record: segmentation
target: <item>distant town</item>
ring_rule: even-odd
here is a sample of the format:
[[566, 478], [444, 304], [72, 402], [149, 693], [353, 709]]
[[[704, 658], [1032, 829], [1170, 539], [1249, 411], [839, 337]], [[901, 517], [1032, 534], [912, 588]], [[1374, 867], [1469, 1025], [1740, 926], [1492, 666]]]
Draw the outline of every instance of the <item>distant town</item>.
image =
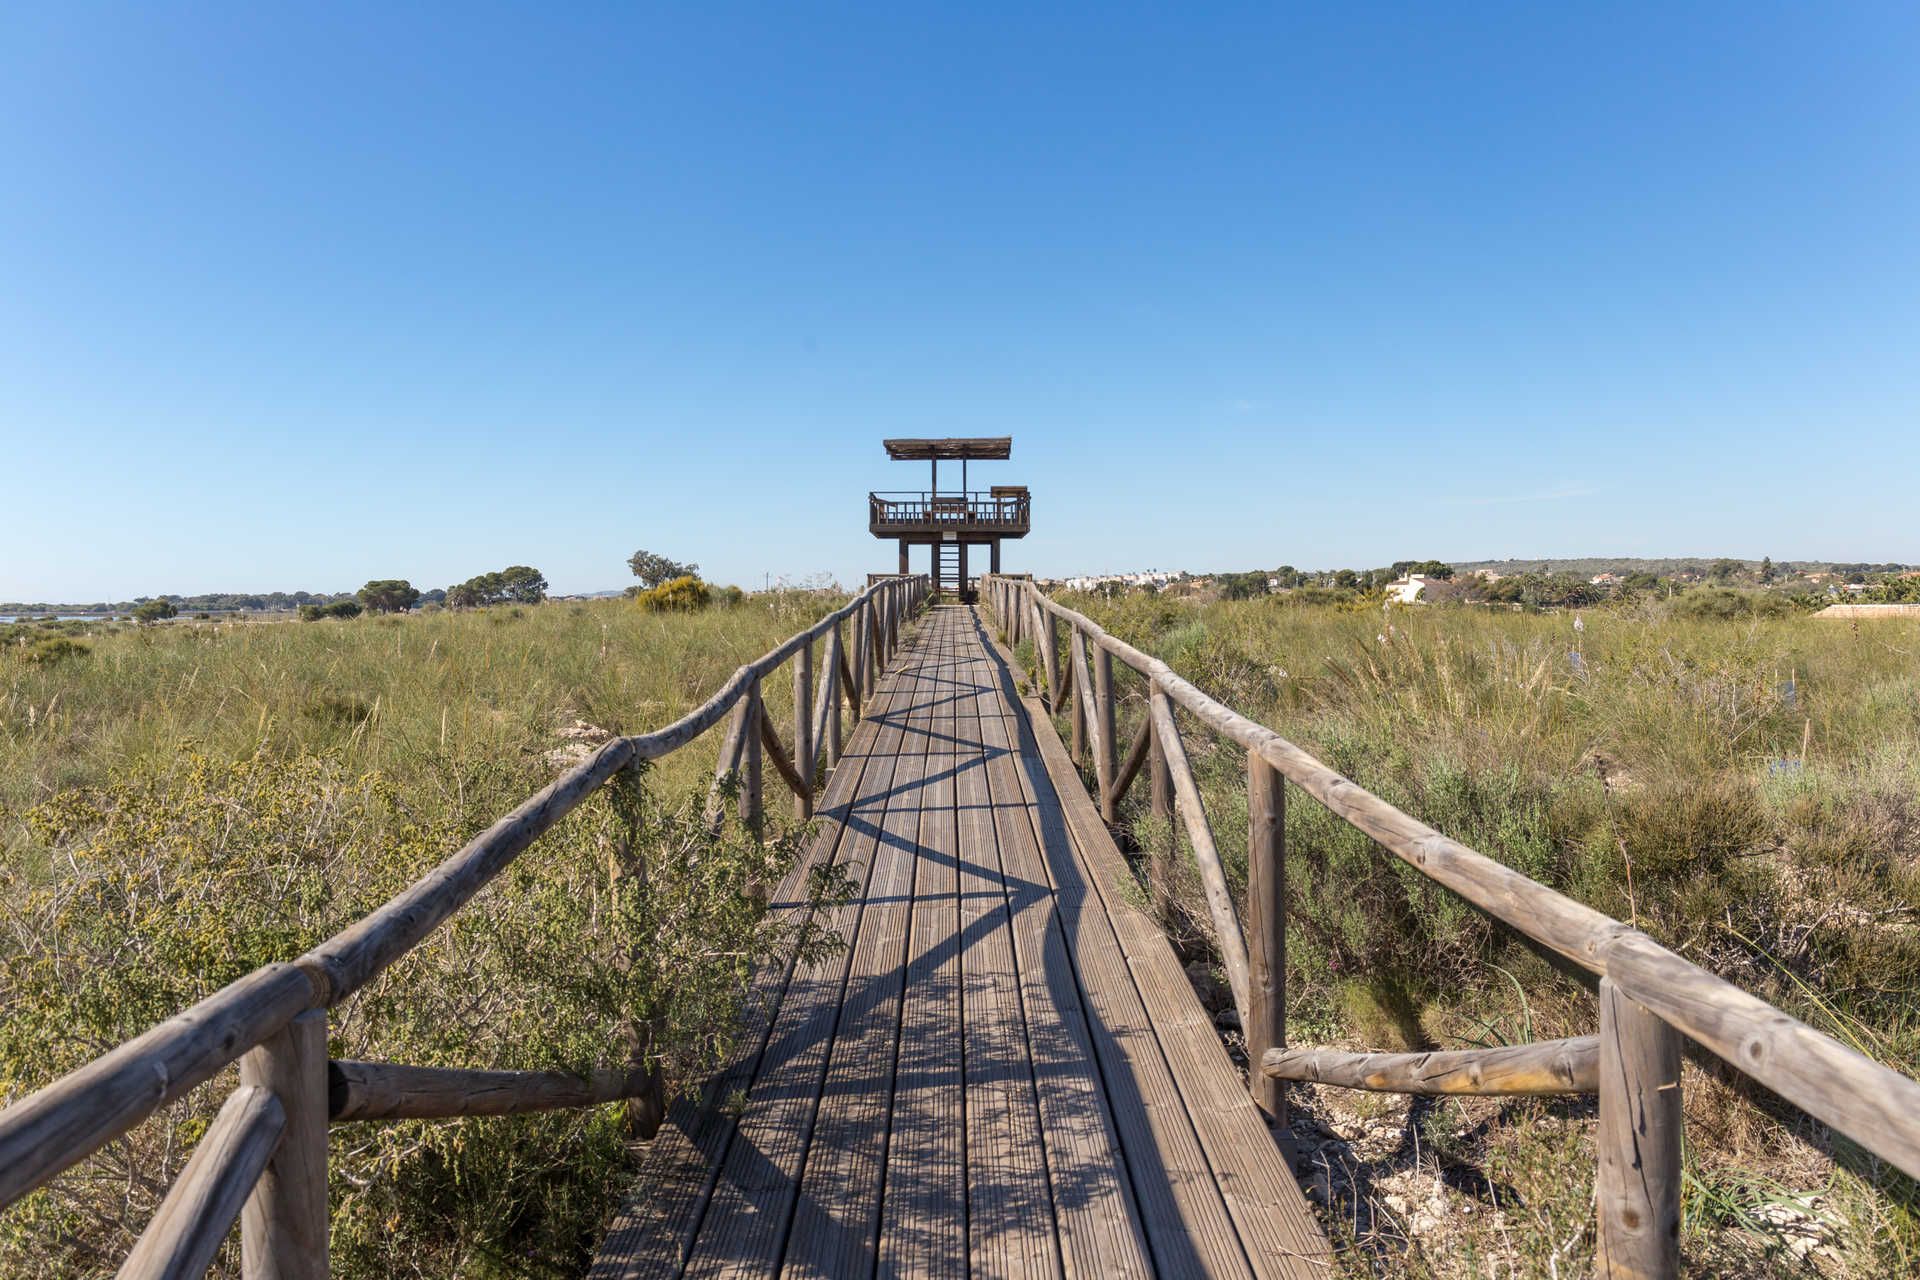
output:
[[1920, 567], [1901, 563], [1748, 560], [1725, 558], [1645, 558], [1514, 559], [1448, 563], [1436, 560], [1399, 561], [1387, 567], [1301, 570], [1287, 564], [1268, 570], [1197, 572], [1167, 569], [1079, 575], [1044, 580], [1051, 588], [1098, 593], [1145, 592], [1204, 600], [1300, 595], [1304, 600], [1330, 601], [1377, 598], [1382, 602], [1408, 605], [1456, 602], [1548, 607], [1580, 607], [1643, 592], [1672, 595], [1703, 588], [1757, 591], [1808, 607], [1842, 604], [1920, 604]]

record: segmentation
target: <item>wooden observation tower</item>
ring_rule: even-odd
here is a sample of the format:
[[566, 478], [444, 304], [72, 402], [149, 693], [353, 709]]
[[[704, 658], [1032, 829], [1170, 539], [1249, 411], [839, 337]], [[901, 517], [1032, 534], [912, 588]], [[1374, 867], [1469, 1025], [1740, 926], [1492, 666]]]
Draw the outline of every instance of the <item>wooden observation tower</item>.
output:
[[[882, 441], [890, 458], [897, 461], [926, 461], [931, 464], [930, 489], [922, 492], [872, 492], [869, 496], [869, 531], [877, 538], [898, 540], [900, 574], [909, 573], [909, 548], [918, 544], [932, 547], [930, 575], [934, 589], [970, 602], [976, 598], [969, 571], [969, 547], [989, 548], [989, 570], [1001, 572], [1001, 541], [1025, 537], [1030, 528], [1030, 493], [1025, 486], [998, 485], [984, 491], [968, 490], [967, 463], [1009, 459], [1012, 438], [893, 439]], [[959, 461], [961, 483], [957, 491], [942, 492], [939, 488], [939, 462]]]

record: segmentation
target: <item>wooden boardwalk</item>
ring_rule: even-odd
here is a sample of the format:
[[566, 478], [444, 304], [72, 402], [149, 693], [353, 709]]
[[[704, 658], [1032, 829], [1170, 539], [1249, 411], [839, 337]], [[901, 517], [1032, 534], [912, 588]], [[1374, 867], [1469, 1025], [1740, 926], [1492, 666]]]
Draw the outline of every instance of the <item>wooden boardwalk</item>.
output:
[[1007, 664], [971, 607], [934, 607], [899, 651], [821, 801], [822, 831], [779, 896], [795, 905], [808, 866], [837, 861], [861, 891], [827, 921], [849, 945], [819, 964], [768, 963], [758, 976], [742, 1053], [713, 1081], [705, 1108], [681, 1102], [642, 1156], [640, 1176], [590, 1272], [594, 1280], [679, 1276], [1059, 1276], [1103, 1280], [1156, 1276], [1325, 1276], [1328, 1247], [1263, 1119], [1157, 926], [1122, 900], [1126, 869], [1048, 723], [1035, 724], [1015, 692]]

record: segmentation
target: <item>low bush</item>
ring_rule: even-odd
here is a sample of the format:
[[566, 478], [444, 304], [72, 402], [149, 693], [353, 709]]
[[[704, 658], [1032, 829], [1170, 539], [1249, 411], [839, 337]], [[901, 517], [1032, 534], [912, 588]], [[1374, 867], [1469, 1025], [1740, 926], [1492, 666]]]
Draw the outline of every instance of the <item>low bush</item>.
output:
[[83, 657], [91, 652], [90, 646], [82, 641], [74, 640], [62, 634], [37, 640], [26, 646], [23, 657], [26, 662], [41, 665], [53, 665], [75, 658]]
[[359, 601], [352, 599], [344, 599], [325, 604], [302, 604], [298, 610], [298, 616], [302, 621], [311, 622], [329, 619], [349, 619], [357, 617], [363, 612], [363, 606]]
[[643, 610], [650, 612], [695, 612], [706, 608], [712, 602], [712, 592], [707, 584], [694, 576], [681, 576], [635, 594], [634, 601]]

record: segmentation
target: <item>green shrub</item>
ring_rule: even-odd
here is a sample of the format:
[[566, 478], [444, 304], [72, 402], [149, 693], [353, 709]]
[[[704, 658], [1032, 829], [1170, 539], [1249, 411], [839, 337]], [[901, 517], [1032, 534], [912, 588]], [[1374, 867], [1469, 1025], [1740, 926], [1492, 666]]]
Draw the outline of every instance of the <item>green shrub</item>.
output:
[[301, 621], [311, 622], [329, 619], [349, 619], [359, 616], [363, 611], [363, 605], [356, 599], [344, 599], [326, 604], [306, 604], [299, 606], [298, 615]]
[[1794, 603], [1785, 597], [1767, 592], [1745, 591], [1727, 587], [1706, 587], [1686, 592], [1673, 601], [1671, 608], [1675, 616], [1690, 619], [1713, 619], [1728, 620], [1755, 617], [1770, 618], [1785, 617], [1797, 612]]
[[[0, 860], [0, 895], [12, 912], [0, 948], [0, 1094], [17, 1098], [266, 963], [293, 958], [385, 901], [520, 798], [532, 779], [513, 768], [464, 775], [465, 803], [439, 810], [403, 799], [381, 775], [356, 771], [336, 752], [219, 762], [186, 748], [170, 761], [148, 761], [105, 785], [65, 791], [27, 812], [28, 843]], [[667, 802], [647, 792], [636, 772], [569, 816], [411, 954], [332, 1014], [329, 1047], [336, 1056], [483, 1068], [576, 1070], [627, 1063], [632, 1045], [677, 1088], [703, 1077], [731, 1047], [753, 958], [784, 950], [821, 958], [836, 940], [782, 923], [752, 886], [778, 880], [798, 855], [800, 831], [763, 845], [747, 836], [707, 834], [696, 794]], [[336, 1128], [330, 1158], [334, 1274], [346, 1277], [410, 1274], [576, 1274], [622, 1187], [627, 1148], [619, 1107], [501, 1119]], [[233, 1081], [231, 1069], [0, 1217], [0, 1274], [91, 1275], [128, 1246], [125, 1224], [144, 1223]], [[838, 888], [819, 881], [816, 900]]]
[[634, 602], [642, 609], [649, 612], [695, 612], [706, 608], [712, 601], [712, 592], [706, 583], [692, 576], [681, 576], [635, 594]]
[[54, 665], [72, 658], [84, 657], [91, 651], [89, 644], [60, 635], [36, 640], [26, 648], [23, 657], [26, 662], [41, 665]]

